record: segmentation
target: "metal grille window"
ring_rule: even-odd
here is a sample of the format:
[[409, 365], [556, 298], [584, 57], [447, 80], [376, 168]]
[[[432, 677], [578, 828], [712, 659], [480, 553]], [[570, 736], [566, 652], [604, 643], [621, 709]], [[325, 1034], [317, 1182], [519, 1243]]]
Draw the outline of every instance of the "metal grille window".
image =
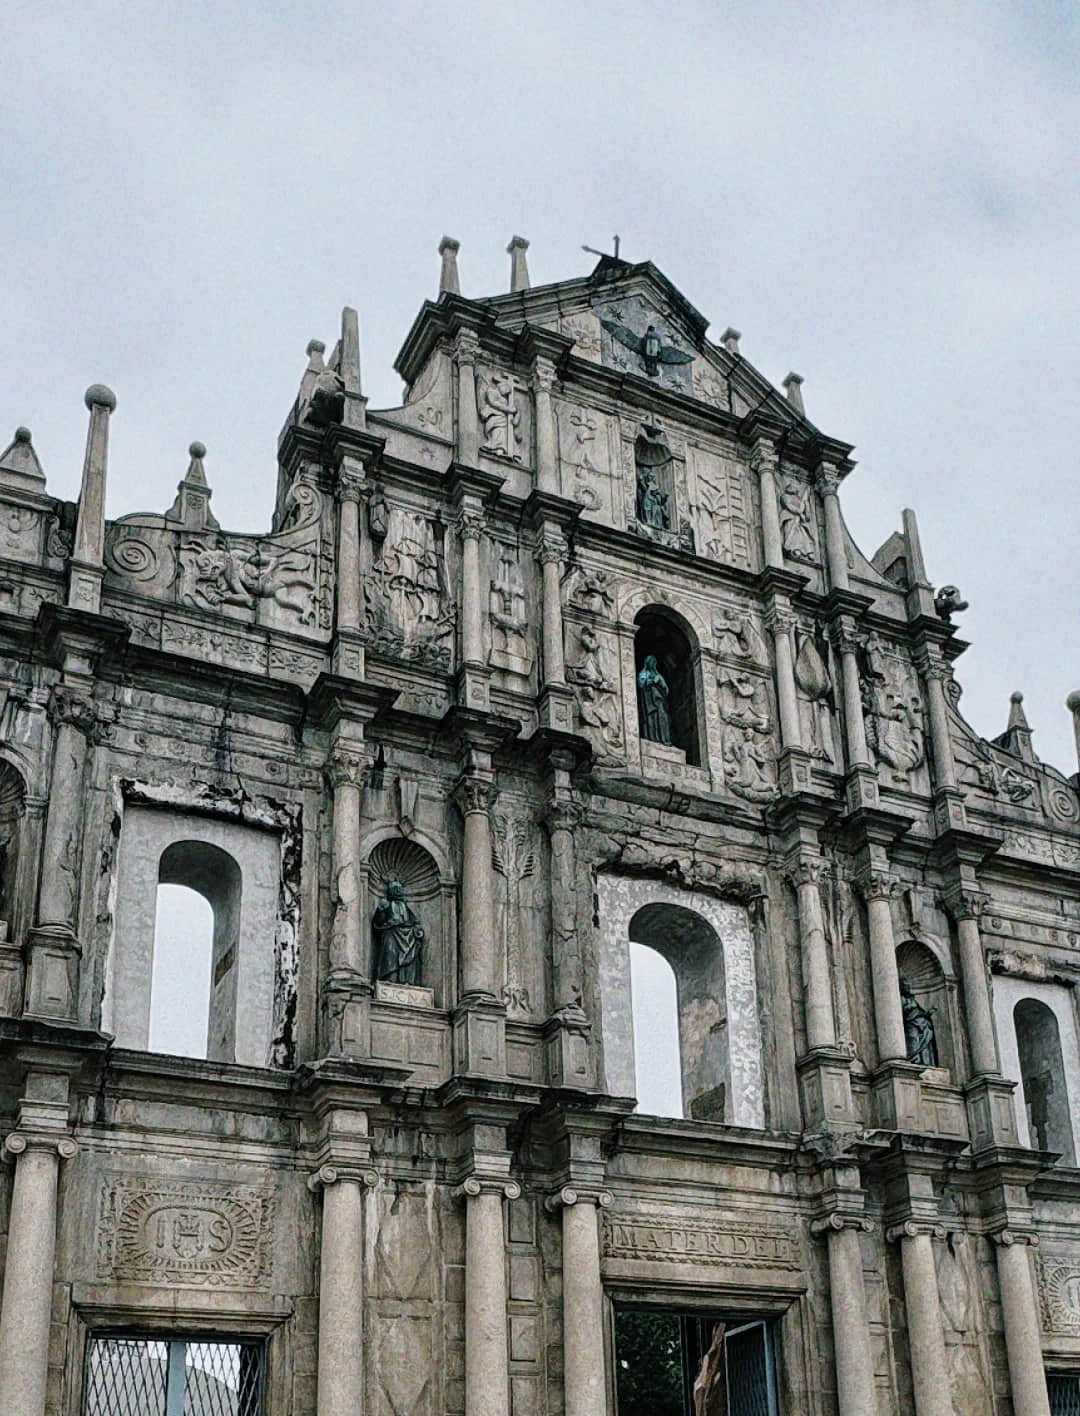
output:
[[110, 1336], [91, 1336], [87, 1353], [84, 1416], [263, 1416], [264, 1346], [262, 1342]]
[[1047, 1374], [1048, 1392], [1052, 1416], [1080, 1416], [1080, 1374], [1074, 1373]]
[[780, 1416], [771, 1326], [761, 1321], [731, 1325], [722, 1320], [696, 1314], [617, 1306], [614, 1315], [617, 1403], [619, 1416]]

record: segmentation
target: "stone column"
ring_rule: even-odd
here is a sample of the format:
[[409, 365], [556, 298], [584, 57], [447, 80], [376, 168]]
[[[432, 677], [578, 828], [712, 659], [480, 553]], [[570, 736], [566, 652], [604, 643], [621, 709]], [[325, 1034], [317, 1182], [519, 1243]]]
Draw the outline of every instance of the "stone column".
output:
[[567, 549], [564, 537], [552, 527], [545, 527], [541, 536], [539, 555], [542, 569], [543, 587], [542, 615], [543, 681], [545, 685], [565, 686], [565, 664], [561, 591], [561, 573]]
[[820, 895], [820, 882], [825, 871], [825, 863], [820, 857], [800, 856], [791, 866], [788, 877], [796, 890], [802, 963], [807, 1044], [808, 1049], [836, 1046], [836, 1036], [831, 977]]
[[582, 808], [572, 799], [555, 799], [548, 810], [547, 819], [551, 848], [552, 930], [554, 999], [556, 1013], [582, 1013], [584, 981], [584, 965], [578, 937], [576, 913], [576, 857], [575, 834], [582, 818]]
[[751, 458], [751, 467], [759, 476], [762, 519], [763, 549], [765, 565], [783, 568], [784, 562], [782, 539], [780, 527], [776, 475], [778, 459], [774, 442], [768, 437], [758, 437], [755, 443]]
[[948, 666], [936, 658], [924, 653], [920, 658], [918, 667], [922, 677], [927, 701], [934, 770], [934, 786], [939, 788], [957, 789], [957, 777], [951, 737], [949, 730], [944, 685], [951, 677]]
[[850, 587], [844, 533], [838, 497], [840, 477], [837, 469], [827, 463], [821, 463], [817, 469], [816, 485], [823, 502], [826, 539], [826, 555], [831, 588], [847, 591]]
[[606, 1411], [606, 1368], [604, 1346], [603, 1292], [600, 1268], [599, 1209], [612, 1204], [612, 1196], [606, 1190], [587, 1196], [568, 1186], [547, 1200], [547, 1209], [562, 1208], [564, 1372], [565, 1416], [603, 1416]]
[[483, 771], [467, 773], [459, 782], [457, 796], [464, 820], [464, 838], [461, 907], [462, 986], [465, 997], [497, 998], [497, 952], [494, 928], [490, 809], [494, 793], [490, 767]]
[[767, 623], [773, 638], [775, 655], [777, 691], [782, 744], [784, 748], [802, 747], [796, 685], [794, 676], [792, 638], [794, 619], [786, 605], [774, 602], [767, 613]]
[[308, 1181], [309, 1190], [323, 1189], [323, 1204], [320, 1261], [317, 1396], [317, 1416], [360, 1416], [364, 1409], [364, 1215], [365, 1187], [373, 1187], [379, 1182], [375, 1170], [346, 1175], [331, 1165], [323, 1165]]
[[117, 403], [113, 391], [102, 385], [94, 385], [86, 390], [85, 400], [90, 416], [79, 499], [74, 544], [70, 565], [67, 604], [73, 608], [95, 613], [99, 612], [101, 584], [104, 575], [103, 562], [105, 526], [105, 501], [109, 418]]
[[953, 1416], [949, 1376], [941, 1318], [933, 1249], [933, 1234], [944, 1237], [944, 1229], [909, 1221], [887, 1232], [886, 1239], [900, 1241], [905, 1304], [916, 1416]]
[[877, 1410], [876, 1395], [859, 1232], [871, 1230], [871, 1224], [864, 1218], [835, 1213], [811, 1225], [811, 1233], [826, 1235], [829, 1267], [830, 1299], [836, 1369], [838, 1416], [868, 1416]]
[[867, 744], [857, 655], [858, 645], [850, 620], [844, 617], [833, 624], [833, 642], [840, 656], [844, 720], [845, 743], [849, 767], [873, 768]]
[[1038, 1241], [1036, 1237], [1016, 1234], [1006, 1228], [993, 1235], [995, 1249], [1014, 1416], [1050, 1416], [1050, 1410], [1041, 1343], [1040, 1328], [1027, 1249]]
[[514, 1181], [491, 1181], [472, 1176], [461, 1187], [466, 1200], [465, 1309], [465, 1416], [506, 1416], [510, 1409], [508, 1365], [506, 1263], [502, 1201], [520, 1197], [520, 1186]]
[[944, 902], [956, 923], [965, 1003], [965, 1011], [973, 1074], [996, 1074], [1000, 1071], [989, 983], [979, 924], [987, 897], [979, 891], [961, 889], [946, 894]]
[[462, 657], [465, 664], [478, 665], [483, 663], [483, 639], [480, 579], [480, 543], [485, 527], [484, 515], [478, 507], [462, 507], [459, 521], [462, 549]]
[[58, 1173], [60, 1161], [73, 1158], [78, 1147], [71, 1138], [15, 1132], [8, 1136], [3, 1147], [7, 1156], [15, 1158], [16, 1167], [10, 1209], [0, 1328], [0, 1389], [5, 1416], [44, 1416], [45, 1409], [56, 1234]]
[[469, 466], [476, 466], [480, 443], [479, 426], [476, 398], [475, 363], [479, 348], [479, 338], [473, 330], [461, 330], [457, 333], [454, 357], [458, 378], [458, 395], [457, 402], [458, 418], [457, 439], [459, 460]]
[[533, 366], [533, 385], [536, 425], [537, 487], [542, 493], [558, 494], [556, 435], [551, 393], [555, 377], [555, 367], [549, 359], [537, 358]]
[[891, 875], [873, 870], [860, 884], [867, 905], [871, 971], [879, 1060], [906, 1059], [907, 1051], [902, 1012], [890, 900], [895, 890], [895, 883]]
[[359, 504], [368, 488], [362, 465], [346, 457], [338, 473], [336, 491], [339, 507], [336, 599], [338, 632], [357, 633], [361, 625]]
[[360, 838], [360, 815], [367, 760], [359, 746], [340, 740], [333, 745], [326, 767], [326, 774], [333, 793], [332, 841], [333, 901], [334, 914], [329, 949], [329, 966], [332, 974], [343, 974], [355, 978], [366, 977], [365, 934], [362, 924], [359, 870]]

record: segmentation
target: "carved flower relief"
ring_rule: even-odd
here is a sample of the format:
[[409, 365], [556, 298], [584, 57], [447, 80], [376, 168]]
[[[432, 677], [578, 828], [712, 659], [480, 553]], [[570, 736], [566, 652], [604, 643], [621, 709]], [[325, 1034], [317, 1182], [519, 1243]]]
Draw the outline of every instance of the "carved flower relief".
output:
[[564, 317], [560, 322], [560, 331], [574, 341], [573, 355], [597, 363], [601, 361], [601, 331], [599, 321], [595, 315], [586, 312]]

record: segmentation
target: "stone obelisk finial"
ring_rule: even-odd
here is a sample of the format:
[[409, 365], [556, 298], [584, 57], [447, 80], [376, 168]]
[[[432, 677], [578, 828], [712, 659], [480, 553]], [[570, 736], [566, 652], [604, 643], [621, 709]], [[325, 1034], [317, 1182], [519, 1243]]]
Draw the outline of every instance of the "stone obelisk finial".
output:
[[77, 516], [75, 537], [69, 573], [68, 603], [70, 607], [97, 613], [100, 605], [105, 527], [105, 495], [107, 468], [109, 416], [116, 406], [115, 394], [104, 385], [94, 384], [86, 391], [85, 400], [90, 416]]
[[803, 377], [797, 373], [791, 371], [782, 382], [789, 403], [801, 414], [806, 413], [802, 391]]
[[439, 244], [438, 250], [442, 260], [439, 285], [439, 291], [440, 295], [444, 293], [460, 294], [460, 286], [457, 261], [457, 254], [460, 248], [460, 241], [444, 235]]
[[530, 244], [525, 238], [515, 235], [511, 239], [506, 249], [511, 258], [510, 293], [530, 289], [530, 280], [526, 259], [526, 252]]
[[1072, 714], [1078, 763], [1078, 769], [1080, 769], [1080, 689], [1071, 693], [1066, 700], [1066, 705]]

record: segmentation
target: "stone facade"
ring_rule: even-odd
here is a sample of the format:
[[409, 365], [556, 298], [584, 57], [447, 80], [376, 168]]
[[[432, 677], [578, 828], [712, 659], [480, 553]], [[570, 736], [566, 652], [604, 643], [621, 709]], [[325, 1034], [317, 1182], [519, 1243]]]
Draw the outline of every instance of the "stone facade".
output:
[[[444, 240], [441, 298], [421, 308], [395, 364], [409, 390], [403, 407], [370, 411], [361, 388], [357, 315], [346, 309], [332, 355], [316, 342], [280, 438], [276, 513], [266, 536], [233, 535], [217, 525], [199, 443], [167, 513], [103, 517], [111, 392], [95, 385], [79, 503], [52, 498], [25, 429], [0, 457], [0, 1109], [2, 1113], [0, 1401], [7, 1416], [69, 1416], [128, 1407], [93, 1404], [89, 1352], [110, 1336], [257, 1342], [263, 1378], [246, 1416], [601, 1416], [616, 1409], [621, 1313], [662, 1311], [767, 1334], [771, 1406], [744, 1405], [726, 1346], [730, 1409], [849, 1415], [1047, 1416], [1046, 1372], [1080, 1371], [1080, 1051], [1080, 801], [1076, 783], [1036, 759], [1018, 696], [1001, 738], [980, 740], [960, 715], [955, 588], [933, 593], [913, 516], [869, 559], [848, 538], [837, 498], [852, 450], [809, 423], [796, 375], [778, 392], [651, 266], [604, 257], [590, 276], [533, 289], [515, 237], [511, 294], [475, 301], [457, 292], [456, 242]], [[195, 888], [214, 912], [205, 1057], [149, 1051], [157, 885]], [[684, 1117], [637, 1113], [631, 943], [660, 952], [676, 976]]]

